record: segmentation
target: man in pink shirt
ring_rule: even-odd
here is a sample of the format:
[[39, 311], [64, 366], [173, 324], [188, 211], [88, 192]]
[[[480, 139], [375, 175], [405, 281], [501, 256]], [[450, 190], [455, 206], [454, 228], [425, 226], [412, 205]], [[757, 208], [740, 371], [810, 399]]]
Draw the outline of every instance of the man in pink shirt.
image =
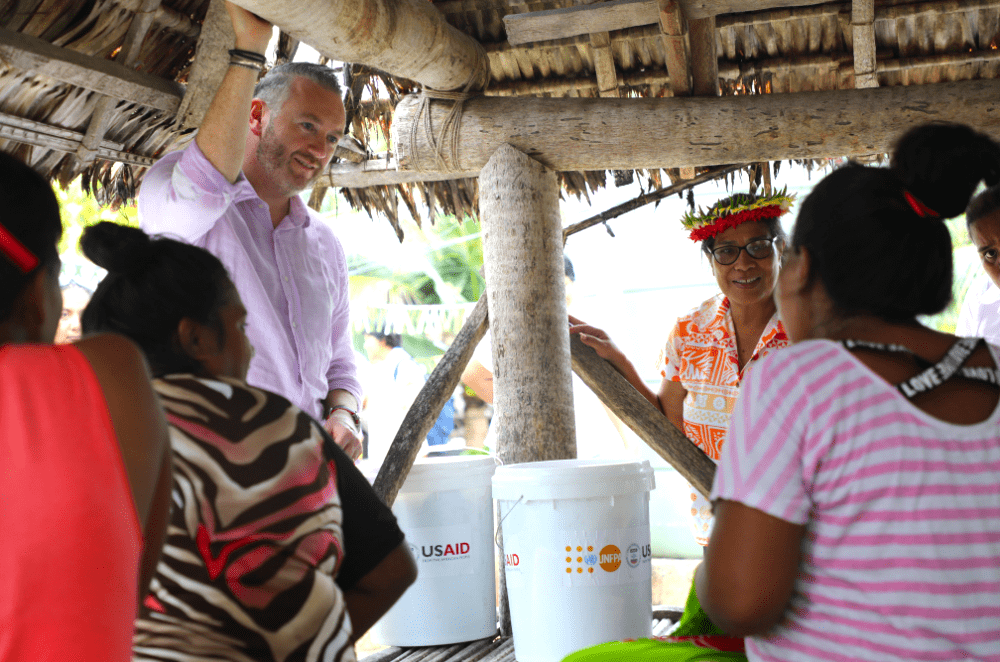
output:
[[138, 206], [141, 228], [152, 234], [172, 235], [211, 251], [225, 264], [247, 308], [248, 334], [255, 352], [246, 381], [278, 393], [324, 423], [334, 440], [356, 459], [361, 448], [358, 408], [361, 396], [349, 332], [348, 276], [344, 250], [335, 235], [297, 195], [314, 181], [328, 163], [345, 128], [346, 115], [335, 74], [327, 67], [300, 62], [276, 67], [257, 85], [273, 26], [249, 12], [227, 3], [236, 36], [236, 48], [230, 52], [230, 65], [194, 141], [188, 148], [165, 156], [148, 171], [139, 194]]

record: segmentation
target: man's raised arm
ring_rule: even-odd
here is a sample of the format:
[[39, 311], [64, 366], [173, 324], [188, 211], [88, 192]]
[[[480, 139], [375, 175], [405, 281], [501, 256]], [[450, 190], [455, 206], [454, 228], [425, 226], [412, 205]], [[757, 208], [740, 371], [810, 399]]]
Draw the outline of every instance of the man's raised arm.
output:
[[[210, 163], [232, 183], [236, 181], [243, 165], [249, 122], [251, 102], [259, 71], [249, 67], [231, 63], [207, 112], [196, 136], [196, 143]], [[250, 12], [227, 1], [226, 8], [232, 21], [236, 38], [234, 48], [263, 55], [272, 34], [272, 25]]]

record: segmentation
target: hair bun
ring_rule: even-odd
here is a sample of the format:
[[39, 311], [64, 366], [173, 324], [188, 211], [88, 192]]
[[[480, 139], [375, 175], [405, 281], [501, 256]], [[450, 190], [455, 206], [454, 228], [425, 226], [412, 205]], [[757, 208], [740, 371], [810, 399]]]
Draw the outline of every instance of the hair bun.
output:
[[103, 221], [85, 229], [80, 240], [80, 244], [83, 254], [98, 266], [104, 268], [110, 273], [129, 274], [142, 268], [148, 263], [151, 246], [151, 238], [139, 229]]
[[943, 219], [957, 216], [964, 211], [979, 183], [984, 180], [989, 184], [1000, 176], [1000, 146], [988, 136], [963, 125], [947, 123], [935, 123], [917, 127], [904, 134], [897, 143], [893, 151], [890, 168], [901, 181], [903, 185]]

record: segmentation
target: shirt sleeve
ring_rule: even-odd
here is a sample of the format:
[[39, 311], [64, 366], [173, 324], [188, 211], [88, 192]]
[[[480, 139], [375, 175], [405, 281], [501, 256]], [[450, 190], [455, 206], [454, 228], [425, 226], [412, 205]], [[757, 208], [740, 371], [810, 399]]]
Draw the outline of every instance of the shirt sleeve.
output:
[[337, 485], [343, 511], [342, 528], [344, 540], [345, 555], [335, 581], [342, 590], [349, 590], [388, 556], [405, 538], [392, 512], [377, 495], [368, 481], [341, 448], [323, 431], [326, 454], [333, 459], [337, 473]]
[[[332, 257], [334, 274], [336, 279], [332, 312], [331, 329], [331, 337], [332, 351], [330, 363], [325, 373], [329, 391], [340, 389], [350, 392], [357, 400], [359, 407], [362, 402], [363, 389], [358, 377], [351, 331], [350, 318], [349, 281], [346, 256], [342, 245], [330, 230], [329, 237], [332, 241], [329, 251]], [[314, 218], [313, 222], [323, 222]]]
[[252, 187], [241, 171], [236, 183], [229, 182], [202, 153], [195, 141], [183, 150], [169, 154], [155, 163], [144, 176], [138, 195], [137, 204], [140, 226], [147, 234], [175, 236], [189, 243], [197, 242], [216, 224], [238, 197], [253, 195]]
[[808, 397], [797, 375], [797, 362], [782, 352], [764, 358], [744, 380], [732, 414], [717, 470], [710, 499], [727, 499], [755, 508], [775, 517], [800, 525], [807, 523], [811, 504], [805, 477], [802, 449], [808, 430]]
[[659, 370], [662, 377], [667, 380], [677, 382], [681, 381], [680, 376], [683, 370], [681, 357], [682, 353], [682, 343], [681, 324], [679, 319], [669, 334], [666, 344], [659, 359]]

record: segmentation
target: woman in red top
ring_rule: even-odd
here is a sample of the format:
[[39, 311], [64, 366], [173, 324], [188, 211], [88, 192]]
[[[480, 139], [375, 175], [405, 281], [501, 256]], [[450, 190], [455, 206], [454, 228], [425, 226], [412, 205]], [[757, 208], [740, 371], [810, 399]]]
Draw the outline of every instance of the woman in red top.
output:
[[139, 600], [144, 597], [161, 548], [169, 509], [170, 463], [165, 459], [169, 446], [164, 417], [153, 392], [142, 354], [127, 338], [103, 334], [72, 345], [52, 346], [62, 307], [58, 278], [60, 263], [56, 246], [62, 231], [57, 200], [46, 180], [15, 158], [0, 153], [0, 288], [0, 578], [0, 661], [63, 662], [67, 660], [124, 662], [130, 659], [132, 633]]

